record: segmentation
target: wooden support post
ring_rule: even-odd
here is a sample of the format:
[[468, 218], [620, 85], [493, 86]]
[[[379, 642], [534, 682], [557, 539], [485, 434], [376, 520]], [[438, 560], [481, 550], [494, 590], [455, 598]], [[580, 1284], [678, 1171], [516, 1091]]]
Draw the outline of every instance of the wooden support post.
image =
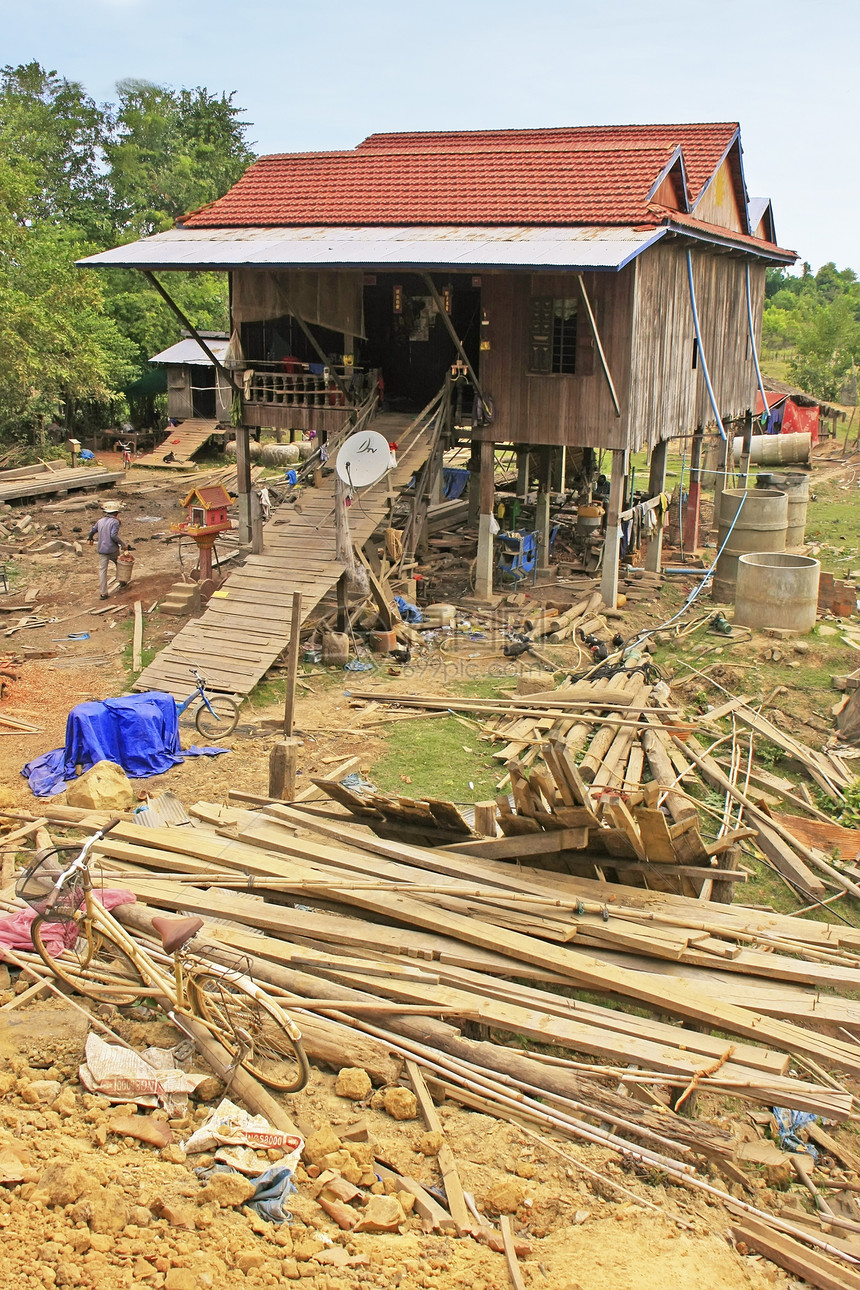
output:
[[495, 800], [475, 803], [474, 811], [475, 815], [475, 832], [483, 837], [496, 838], [498, 831], [496, 822], [497, 812], [497, 805]]
[[346, 574], [343, 574], [338, 580], [336, 589], [337, 603], [337, 609], [336, 630], [341, 633], [347, 630], [349, 618], [348, 591]]
[[251, 490], [249, 497], [250, 501], [251, 548], [253, 554], [258, 555], [263, 554], [263, 521], [262, 510], [259, 496], [256, 490]]
[[493, 507], [495, 492], [494, 470], [495, 462], [495, 444], [491, 441], [482, 440], [480, 444], [480, 505], [478, 543], [475, 576], [475, 597], [479, 600], [491, 600], [493, 592], [494, 544], [494, 535], [492, 531]]
[[468, 508], [467, 523], [469, 527], [478, 527], [480, 512], [480, 456], [479, 445], [473, 443], [468, 465], [469, 478], [467, 498], [468, 502]]
[[287, 802], [295, 800], [295, 789], [298, 748], [301, 741], [294, 736], [275, 743], [271, 749], [269, 761], [269, 776], [268, 797]]
[[296, 685], [300, 644], [302, 605], [302, 592], [294, 591], [292, 599], [290, 626], [291, 634], [289, 644], [284, 716], [284, 735], [287, 740], [292, 737], [294, 721], [296, 694]]
[[622, 508], [627, 466], [627, 455], [625, 450], [613, 450], [610, 485], [610, 491], [604, 545], [601, 585], [601, 593], [604, 605], [614, 609], [617, 604], [618, 580], [620, 557], [620, 515]]
[[431, 475], [429, 483], [429, 505], [434, 506], [440, 504], [444, 501], [444, 445], [440, 435], [435, 445], [431, 461]]
[[238, 510], [238, 540], [240, 545], [251, 543], [251, 519], [250, 502], [251, 480], [249, 446], [249, 428], [240, 425], [236, 430]]
[[133, 649], [133, 659], [132, 668], [134, 672], [140, 672], [142, 668], [142, 645], [143, 623], [142, 602], [136, 599], [134, 606]]
[[715, 536], [718, 532], [722, 495], [726, 482], [727, 470], [731, 467], [732, 455], [732, 434], [731, 429], [727, 432], [727, 439], [719, 441], [716, 462], [716, 473], [714, 479], [714, 492], [712, 525]]
[[[665, 491], [666, 465], [668, 442], [663, 440], [652, 447], [650, 460], [649, 493], [652, 497]], [[663, 530], [662, 522], [659, 522], [657, 528], [647, 541], [645, 557], [645, 567], [648, 571], [659, 572], [661, 565]]]
[[696, 430], [692, 442], [688, 494], [687, 502], [684, 510], [683, 529], [683, 544], [685, 552], [692, 554], [699, 546], [699, 530], [701, 485], [702, 431]]
[[[738, 487], [744, 489], [748, 487], [749, 468], [751, 452], [751, 440], [753, 432], [753, 414], [751, 410], [745, 415], [742, 437], [743, 441], [738, 476]], [[715, 515], [715, 521], [718, 525], [718, 516]], [[731, 444], [729, 449], [731, 453]]]
[[539, 489], [536, 508], [535, 527], [538, 534], [538, 553], [537, 566], [539, 571], [546, 572], [549, 568], [550, 506], [552, 460], [553, 452], [551, 447], [543, 447], [541, 453]]

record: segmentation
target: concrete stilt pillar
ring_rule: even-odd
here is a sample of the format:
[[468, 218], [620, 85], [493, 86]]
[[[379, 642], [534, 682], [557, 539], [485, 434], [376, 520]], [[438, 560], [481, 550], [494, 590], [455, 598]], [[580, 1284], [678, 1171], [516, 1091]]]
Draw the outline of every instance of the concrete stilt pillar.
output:
[[627, 471], [627, 453], [623, 450], [613, 450], [607, 518], [601, 582], [601, 594], [605, 605], [609, 608], [615, 608], [617, 604], [618, 578], [620, 559], [620, 514], [623, 506], [624, 490]]
[[714, 477], [714, 494], [712, 526], [715, 536], [719, 528], [719, 519], [723, 490], [726, 485], [726, 473], [731, 461], [731, 448], [733, 432], [730, 425], [727, 440], [719, 440], [716, 464], [716, 473]]
[[528, 449], [519, 449], [517, 453], [517, 474], [516, 493], [518, 498], [524, 498], [529, 490], [530, 466], [530, 453]]
[[[652, 449], [650, 460], [649, 493], [652, 497], [664, 491], [666, 473], [667, 441], [659, 441]], [[645, 567], [648, 571], [659, 572], [661, 565], [663, 530], [662, 523], [658, 521], [658, 527], [646, 543]]]
[[492, 594], [494, 559], [494, 536], [492, 531], [493, 509], [495, 490], [494, 478], [495, 446], [492, 441], [480, 441], [480, 505], [477, 558], [475, 576], [475, 597], [479, 600], [491, 600]]
[[240, 545], [250, 543], [252, 538], [251, 525], [251, 504], [250, 500], [251, 482], [249, 444], [249, 428], [240, 426], [236, 430], [238, 509], [238, 540]]

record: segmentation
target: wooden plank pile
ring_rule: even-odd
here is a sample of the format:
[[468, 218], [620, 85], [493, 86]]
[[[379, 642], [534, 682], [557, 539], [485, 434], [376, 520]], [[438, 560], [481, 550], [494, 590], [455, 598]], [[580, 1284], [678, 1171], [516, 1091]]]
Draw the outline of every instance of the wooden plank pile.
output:
[[[792, 888], [820, 901], [831, 887], [860, 897], [859, 875], [833, 864], [772, 808], [784, 802], [822, 820], [827, 818], [786, 781], [754, 771], [755, 739], [767, 739], [835, 801], [854, 780], [845, 762], [833, 753], [810, 749], [739, 698], [690, 721], [679, 711], [665, 683], [647, 681], [647, 669], [618, 670], [606, 679], [566, 679], [557, 689], [496, 699], [354, 691], [351, 699], [400, 711], [451, 712], [482, 720], [481, 736], [502, 746], [492, 755], [507, 768], [497, 787], [512, 791], [497, 798], [490, 834], [499, 829], [507, 837], [538, 835], [548, 843], [529, 842], [530, 863], [548, 863], [582, 876], [597, 876], [722, 902], [731, 900], [733, 885], [744, 878], [738, 846], [751, 843]], [[722, 764], [711, 753], [731, 739], [732, 757]], [[718, 723], [731, 717], [732, 732], [725, 736]], [[571, 829], [581, 831], [561, 839], [552, 835]], [[712, 805], [714, 791], [723, 799], [720, 809]], [[696, 735], [708, 735], [708, 747]]]
[[[377, 1083], [409, 1078], [431, 1129], [434, 1103], [446, 1098], [521, 1126], [529, 1134], [600, 1145], [629, 1163], [717, 1200], [734, 1216], [740, 1238], [793, 1267], [826, 1267], [843, 1254], [841, 1236], [804, 1211], [776, 1215], [756, 1206], [755, 1178], [743, 1168], [748, 1154], [725, 1125], [691, 1117], [697, 1097], [730, 1097], [754, 1106], [802, 1109], [840, 1123], [857, 1114], [848, 1082], [860, 1075], [860, 1045], [853, 1031], [860, 977], [860, 931], [826, 924], [490, 859], [481, 849], [531, 842], [533, 835], [465, 840], [431, 847], [381, 839], [348, 815], [315, 815], [316, 807], [268, 804], [256, 811], [201, 802], [190, 808], [195, 828], [142, 828], [128, 819], [99, 845], [106, 883], [134, 890], [138, 902], [118, 911], [129, 930], [149, 943], [153, 915], [160, 911], [197, 912], [207, 921], [200, 939], [211, 952], [240, 951], [255, 975], [298, 1017], [312, 1061], [335, 1066], [362, 1065]], [[427, 1210], [440, 1230], [474, 1235], [460, 1210], [453, 1154], [441, 1158], [449, 1205]], [[101, 817], [49, 804], [23, 830], [39, 830], [46, 821], [92, 827]]]

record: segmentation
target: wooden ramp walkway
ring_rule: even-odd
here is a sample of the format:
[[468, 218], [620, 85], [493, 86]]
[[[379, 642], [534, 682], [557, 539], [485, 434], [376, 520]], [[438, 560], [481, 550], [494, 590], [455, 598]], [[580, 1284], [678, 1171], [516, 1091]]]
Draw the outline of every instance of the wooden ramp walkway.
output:
[[70, 492], [95, 489], [115, 484], [125, 478], [124, 471], [111, 471], [101, 466], [80, 466], [73, 468], [66, 466], [64, 462], [46, 464], [0, 473], [0, 502], [5, 502], [58, 494], [62, 496]]
[[[212, 689], [245, 695], [257, 684], [287, 646], [291, 633], [292, 592], [302, 592], [302, 622], [337, 582], [345, 568], [336, 558], [334, 503], [334, 473], [328, 473], [321, 487], [306, 489], [297, 505], [283, 504], [264, 528], [264, 554], [250, 557], [211, 598], [202, 617], [191, 620], [140, 675], [134, 689], [168, 691], [181, 701], [192, 690], [191, 666], [199, 667]], [[373, 419], [371, 427], [398, 444], [398, 467], [359, 497], [349, 509], [349, 524], [354, 546], [361, 547], [388, 514], [388, 496], [396, 495], [423, 463], [432, 448], [433, 418], [415, 426], [408, 415], [382, 414]]]
[[[219, 423], [214, 419], [191, 418], [186, 420], [179, 426], [170, 428], [163, 442], [151, 452], [134, 460], [134, 466], [168, 469], [187, 468], [188, 463], [193, 456], [215, 433]], [[163, 458], [173, 453], [176, 462], [165, 463]], [[223, 435], [223, 431], [216, 432]]]

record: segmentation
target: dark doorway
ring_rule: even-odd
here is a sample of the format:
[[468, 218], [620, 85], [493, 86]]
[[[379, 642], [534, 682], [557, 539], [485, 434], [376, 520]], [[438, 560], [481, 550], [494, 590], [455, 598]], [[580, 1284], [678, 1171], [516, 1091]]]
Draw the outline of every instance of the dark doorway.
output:
[[216, 391], [215, 387], [216, 375], [215, 368], [210, 365], [193, 365], [191, 369], [192, 379], [192, 410], [193, 416], [203, 419], [214, 419], [216, 415]]
[[[359, 342], [359, 363], [364, 367], [381, 368], [385, 384], [385, 401], [388, 406], [402, 411], [419, 411], [438, 391], [450, 366], [458, 357], [456, 348], [421, 275], [405, 273], [369, 274], [364, 297], [366, 340]], [[470, 275], [437, 272], [432, 276], [438, 292], [448, 306], [450, 318], [474, 368], [478, 371], [481, 327], [480, 286]]]

